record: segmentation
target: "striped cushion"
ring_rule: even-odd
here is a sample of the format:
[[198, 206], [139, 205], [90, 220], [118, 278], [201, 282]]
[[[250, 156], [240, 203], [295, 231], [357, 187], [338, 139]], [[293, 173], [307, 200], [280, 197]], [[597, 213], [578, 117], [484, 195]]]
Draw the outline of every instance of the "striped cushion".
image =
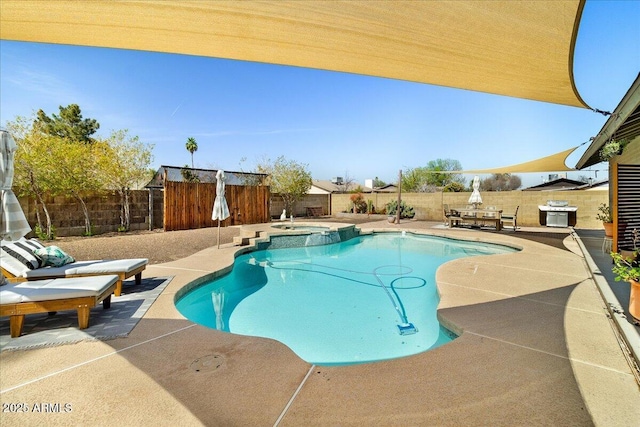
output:
[[15, 259], [30, 269], [36, 269], [41, 267], [42, 265], [41, 259], [34, 254], [33, 251], [44, 247], [40, 242], [34, 239], [29, 240], [21, 240], [16, 242], [6, 243], [2, 245], [1, 249], [3, 258], [8, 257]]

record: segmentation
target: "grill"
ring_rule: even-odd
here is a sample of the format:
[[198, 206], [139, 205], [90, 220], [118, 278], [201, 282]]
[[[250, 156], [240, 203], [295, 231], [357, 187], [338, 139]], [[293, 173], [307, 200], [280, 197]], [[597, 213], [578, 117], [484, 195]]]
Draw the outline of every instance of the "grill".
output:
[[[539, 205], [541, 224], [550, 227], [569, 227], [569, 219], [570, 213], [574, 219], [577, 211], [577, 206], [569, 206], [568, 201], [552, 200], [548, 200], [546, 205]], [[543, 218], [544, 220], [544, 224], [542, 224]]]

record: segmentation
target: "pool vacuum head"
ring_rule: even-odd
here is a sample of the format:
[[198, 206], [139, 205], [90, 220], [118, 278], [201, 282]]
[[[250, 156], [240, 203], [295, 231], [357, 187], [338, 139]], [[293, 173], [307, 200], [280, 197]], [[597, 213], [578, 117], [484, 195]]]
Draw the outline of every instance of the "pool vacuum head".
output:
[[411, 323], [402, 323], [404, 324], [399, 324], [398, 327], [400, 335], [407, 335], [414, 334], [418, 332], [417, 328]]

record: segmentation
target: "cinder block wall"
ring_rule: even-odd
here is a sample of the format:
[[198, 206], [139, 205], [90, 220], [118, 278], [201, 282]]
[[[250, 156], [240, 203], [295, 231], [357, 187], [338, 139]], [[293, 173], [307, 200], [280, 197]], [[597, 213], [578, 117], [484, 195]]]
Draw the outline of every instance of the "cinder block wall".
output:
[[[608, 203], [608, 190], [586, 190], [584, 191], [524, 191], [482, 192], [483, 206], [495, 206], [507, 213], [515, 212], [516, 207], [520, 206], [518, 213], [518, 224], [525, 226], [540, 226], [540, 215], [538, 206], [546, 204], [548, 200], [568, 200], [569, 205], [579, 207], [576, 216], [576, 228], [591, 229], [601, 229], [603, 224], [595, 218], [600, 203]], [[439, 221], [443, 220], [443, 205], [448, 204], [450, 208], [466, 206], [471, 193], [466, 191], [458, 193], [402, 193], [402, 200], [414, 208], [416, 219]], [[377, 211], [381, 211], [389, 201], [397, 200], [397, 194], [385, 193], [364, 194], [365, 200], [372, 200]], [[331, 215], [346, 211], [350, 204], [350, 194], [333, 194]]]
[[[567, 200], [570, 205], [578, 206], [576, 227], [586, 229], [599, 229], [603, 226], [595, 218], [599, 204], [609, 202], [608, 190], [591, 190], [589, 191], [526, 191], [482, 192], [483, 206], [495, 206], [505, 212], [513, 212], [519, 205], [518, 222], [524, 226], [540, 226], [538, 205], [544, 205], [549, 200]], [[443, 205], [447, 204], [452, 208], [466, 206], [470, 192], [461, 193], [402, 193], [402, 199], [415, 209], [416, 219], [438, 221], [443, 221]], [[83, 235], [84, 231], [84, 217], [80, 203], [70, 196], [46, 197], [47, 206], [50, 212], [57, 236]], [[100, 193], [87, 196], [85, 201], [89, 210], [90, 218], [96, 234], [116, 231], [120, 223], [120, 200], [117, 193]], [[299, 217], [306, 216], [306, 208], [321, 206], [324, 214], [334, 215], [347, 210], [350, 205], [350, 194], [334, 194], [330, 195], [308, 195], [296, 204], [294, 216]], [[143, 230], [149, 228], [149, 192], [145, 190], [133, 190], [131, 200], [131, 230]], [[153, 198], [153, 228], [163, 228], [163, 190], [154, 190], [152, 194]], [[366, 200], [371, 200], [377, 212], [382, 211], [387, 203], [397, 199], [397, 193], [374, 193], [363, 195]], [[636, 139], [633, 145], [629, 145], [622, 156], [615, 158], [620, 163], [638, 163], [640, 159], [640, 139]], [[36, 207], [34, 198], [20, 198], [19, 200], [31, 226], [36, 227]], [[278, 219], [283, 209], [282, 199], [275, 194], [271, 198], [271, 216]], [[44, 224], [44, 215], [41, 210], [42, 219]]]
[[[53, 197], [45, 197], [45, 202], [55, 229], [55, 235], [61, 237], [66, 236], [83, 235], [85, 230], [84, 216], [81, 203], [71, 196], [57, 196]], [[83, 198], [87, 206], [91, 223], [95, 234], [100, 234], [117, 230], [120, 223], [120, 196], [114, 192], [103, 192], [101, 193], [88, 194]], [[130, 225], [132, 230], [149, 229], [149, 192], [145, 190], [133, 190], [130, 199]], [[35, 198], [25, 197], [19, 199], [21, 205], [30, 225], [34, 228], [37, 223]], [[162, 203], [162, 191], [154, 191], [154, 204]], [[46, 219], [40, 205], [40, 212], [41, 220], [44, 226]], [[162, 227], [162, 205], [160, 205], [159, 218]], [[154, 216], [154, 224], [159, 220]], [[34, 236], [33, 230], [28, 236]], [[157, 205], [153, 212], [158, 212]]]
[[[329, 215], [330, 209], [329, 205], [330, 203], [330, 195], [322, 194], [308, 194], [301, 200], [297, 202], [294, 207], [294, 217], [302, 217], [307, 215], [306, 207], [322, 207], [323, 215]], [[270, 214], [272, 218], [279, 218], [284, 208], [284, 203], [281, 196], [278, 194], [272, 194], [271, 197]], [[287, 217], [289, 217], [291, 213], [287, 212]]]

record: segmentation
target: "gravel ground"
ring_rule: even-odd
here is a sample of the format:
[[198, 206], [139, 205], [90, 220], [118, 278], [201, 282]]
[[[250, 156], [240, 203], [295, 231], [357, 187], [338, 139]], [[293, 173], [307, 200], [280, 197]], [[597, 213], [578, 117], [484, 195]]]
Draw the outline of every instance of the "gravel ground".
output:
[[[56, 245], [78, 260], [133, 258], [148, 258], [150, 264], [162, 263], [184, 258], [206, 248], [217, 245], [218, 229], [214, 227], [193, 230], [189, 230], [165, 232], [161, 229], [152, 231], [138, 231], [126, 233], [110, 233], [89, 237], [61, 237], [49, 242], [42, 242], [46, 245]], [[232, 243], [234, 236], [239, 236], [239, 227], [221, 227], [220, 232], [220, 244]]]

